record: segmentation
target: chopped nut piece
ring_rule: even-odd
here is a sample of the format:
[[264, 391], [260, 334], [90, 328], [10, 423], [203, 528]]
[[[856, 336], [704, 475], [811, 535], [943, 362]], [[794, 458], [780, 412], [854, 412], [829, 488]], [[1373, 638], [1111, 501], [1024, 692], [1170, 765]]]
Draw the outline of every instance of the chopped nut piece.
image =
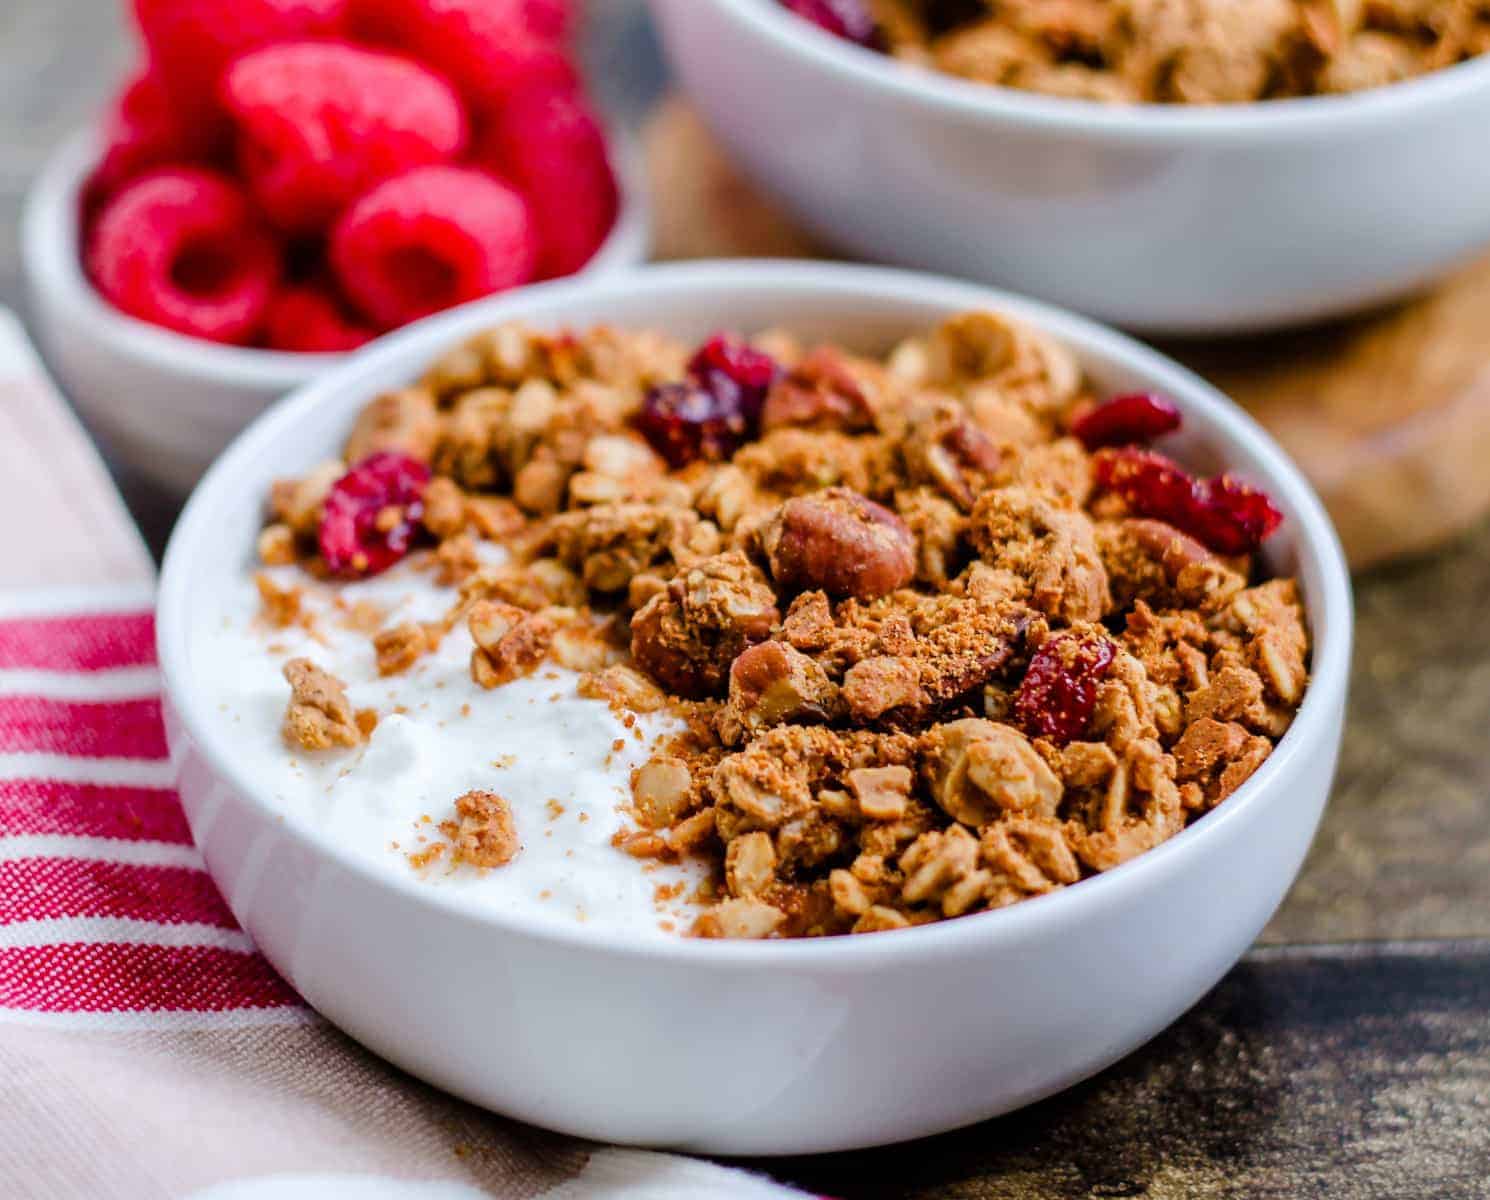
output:
[[619, 664], [586, 676], [578, 686], [579, 693], [585, 697], [605, 700], [618, 710], [639, 713], [655, 712], [667, 706], [668, 697], [655, 683], [631, 667]]
[[910, 798], [913, 779], [910, 769], [904, 766], [861, 767], [845, 774], [845, 782], [856, 801], [860, 814], [867, 820], [898, 820], [906, 815]]
[[858, 917], [864, 915], [874, 903], [874, 892], [868, 888], [848, 870], [836, 869], [830, 873], [829, 880], [831, 894], [835, 905], [842, 913]]
[[468, 614], [467, 623], [475, 645], [471, 660], [472, 679], [481, 686], [490, 689], [532, 673], [547, 655], [555, 633], [553, 623], [540, 614], [529, 613], [512, 605], [483, 600], [475, 603]]
[[728, 845], [725, 859], [726, 881], [731, 895], [738, 897], [753, 896], [763, 892], [774, 879], [776, 864], [776, 851], [768, 834], [757, 831], [733, 839]]
[[861, 360], [852, 360], [834, 346], [820, 346], [809, 353], [789, 372], [774, 384], [767, 395], [761, 414], [761, 427], [768, 431], [785, 425], [856, 432], [871, 429], [874, 423], [874, 407], [866, 390], [875, 365]]
[[283, 737], [288, 745], [311, 752], [338, 747], [352, 747], [362, 743], [365, 735], [347, 698], [344, 683], [306, 658], [295, 658], [284, 664], [283, 673], [292, 690], [283, 725]]
[[872, 599], [909, 583], [915, 572], [915, 543], [907, 526], [895, 513], [846, 488], [831, 488], [812, 496], [795, 498], [782, 504], [761, 535], [761, 545], [769, 560], [773, 577], [780, 587], [822, 590], [830, 594]]
[[698, 917], [692, 929], [693, 936], [705, 938], [758, 939], [768, 937], [778, 929], [785, 919], [785, 915], [778, 909], [762, 901], [752, 898], [733, 898], [720, 902]]
[[699, 811], [680, 821], [665, 833], [664, 840], [669, 851], [679, 855], [695, 851], [714, 834], [716, 827], [716, 811], [710, 808]]
[[731, 670], [727, 705], [720, 712], [718, 729], [725, 744], [737, 745], [765, 728], [784, 723], [816, 723], [828, 720], [836, 706], [838, 690], [815, 661], [784, 642], [766, 641], [745, 650], [735, 658]]
[[662, 829], [670, 827], [682, 817], [688, 806], [692, 790], [692, 778], [688, 763], [682, 758], [671, 755], [656, 755], [633, 772], [632, 791], [634, 806], [638, 815], [649, 829]]
[[569, 669], [584, 672], [601, 671], [619, 657], [619, 651], [608, 640], [602, 627], [588, 624], [570, 624], [561, 626], [554, 632], [551, 648], [551, 655], [557, 663]]

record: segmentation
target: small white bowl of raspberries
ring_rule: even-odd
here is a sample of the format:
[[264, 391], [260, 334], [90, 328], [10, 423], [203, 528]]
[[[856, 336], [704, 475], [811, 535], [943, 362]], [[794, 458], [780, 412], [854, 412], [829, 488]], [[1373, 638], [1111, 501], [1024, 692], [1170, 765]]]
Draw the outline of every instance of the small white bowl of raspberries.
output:
[[271, 402], [383, 333], [470, 300], [548, 279], [634, 265], [647, 255], [647, 219], [628, 148], [610, 136], [589, 105], [572, 55], [578, 0], [190, 0], [129, 0], [146, 53], [100, 123], [63, 144], [34, 184], [24, 215], [22, 242], [36, 328], [53, 367], [79, 407], [123, 461], [171, 489], [186, 491], [227, 442]]

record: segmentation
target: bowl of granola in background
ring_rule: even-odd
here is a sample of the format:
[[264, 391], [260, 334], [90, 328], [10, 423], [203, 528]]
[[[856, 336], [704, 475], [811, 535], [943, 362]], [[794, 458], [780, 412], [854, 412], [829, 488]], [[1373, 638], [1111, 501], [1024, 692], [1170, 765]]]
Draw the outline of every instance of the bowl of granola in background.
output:
[[[354, 9], [342, 0], [297, 4], [258, 0], [204, 18], [202, 8], [163, 0], [134, 6], [146, 55], [97, 123], [59, 145], [30, 190], [20, 240], [37, 330], [52, 366], [83, 413], [126, 463], [183, 494], [230, 439], [273, 400], [309, 380], [373, 337], [455, 303], [543, 278], [631, 266], [646, 258], [649, 222], [630, 144], [594, 116], [573, 60], [580, 18], [566, 0], [521, 8], [470, 0], [439, 10], [398, 0]], [[523, 11], [541, 14], [542, 28], [516, 28]]]
[[[1043, 91], [991, 85], [896, 59], [823, 30], [772, 0], [652, 0], [652, 9], [678, 80], [731, 154], [752, 177], [824, 241], [855, 255], [1009, 286], [1133, 330], [1180, 335], [1229, 334], [1269, 329], [1362, 311], [1423, 287], [1490, 241], [1490, 161], [1469, 151], [1490, 119], [1490, 58], [1484, 55], [1383, 86], [1333, 94], [1227, 103], [1115, 103], [1069, 96], [1119, 91], [1119, 82], [1079, 62], [1048, 62]], [[1280, 4], [1128, 5], [1160, 16], [1191, 15], [1189, 78], [1238, 74], [1237, 94], [1247, 94], [1282, 34], [1254, 45], [1241, 35], [1276, 19]], [[962, 35], [963, 72], [1010, 73], [1030, 39], [974, 43]], [[1121, 5], [1009, 5], [1032, 22], [1069, 20], [1072, 13], [1116, 14]], [[866, 7], [848, 0], [798, 7], [827, 13]], [[1196, 98], [1227, 99], [1225, 87], [1188, 86]], [[1291, 14], [1329, 14], [1329, 5], [1285, 4]], [[1156, 57], [1153, 71], [1173, 77], [1174, 54]], [[889, 4], [871, 9], [894, 16], [918, 6]]]
[[[164, 566], [158, 619], [168, 730], [194, 835], [225, 898], [268, 958], [325, 1015], [391, 1061], [493, 1110], [587, 1137], [740, 1154], [818, 1152], [903, 1140], [997, 1115], [1072, 1084], [1134, 1049], [1196, 1001], [1248, 947], [1292, 883], [1310, 843], [1331, 783], [1345, 700], [1352, 623], [1349, 580], [1337, 540], [1313, 492], [1262, 430], [1197, 378], [1131, 340], [1043, 305], [963, 283], [881, 269], [791, 263], [700, 263], [537, 287], [439, 316], [388, 340], [298, 393], [249, 429], [204, 478], [178, 525]], [[367, 752], [384, 754], [376, 780], [338, 791], [334, 763], [323, 793], [311, 768], [304, 803], [283, 803], [295, 785], [268, 754], [286, 754], [273, 738], [281, 714], [316, 745], [321, 733], [345, 733], [342, 745], [364, 737], [345, 696], [318, 708], [315, 691], [326, 684], [301, 665], [291, 669], [302, 707], [285, 712], [285, 685], [272, 702], [238, 710], [223, 690], [247, 660], [233, 632], [264, 536], [264, 503], [281, 476], [307, 477], [338, 456], [355, 423], [354, 438], [386, 434], [404, 401], [381, 402], [357, 416], [380, 393], [398, 394], [463, 340], [517, 320], [542, 331], [595, 326], [657, 331], [695, 344], [719, 330], [785, 330], [873, 355], [970, 308], [996, 310], [1038, 332], [1033, 344], [1064, 346], [1097, 394], [1164, 393], [1184, 416], [1163, 446], [1198, 471], [1225, 470], [1268, 494], [1285, 519], [1263, 552], [1268, 572], [1297, 578], [1313, 643], [1309, 683], [1295, 717], [1256, 773], [1211, 812], [1132, 861], [996, 911], [854, 937], [717, 941], [619, 925], [600, 914], [559, 922], [525, 902], [480, 903], [395, 858], [382, 867], [308, 812], [399, 804], [404, 752], [376, 746], [384, 725], [407, 735], [419, 705], [406, 703], [380, 716]], [[478, 772], [523, 767], [567, 778], [585, 750], [563, 733], [572, 704], [541, 674], [515, 727], [473, 702], [471, 755]], [[435, 651], [474, 677], [501, 665], [503, 626], [489, 648], [473, 625], [474, 648], [453, 633]], [[472, 829], [472, 849], [508, 855], [512, 828]], [[323, 521], [321, 572], [345, 568]], [[362, 528], [391, 538], [407, 507]], [[550, 834], [521, 829], [519, 860]]]

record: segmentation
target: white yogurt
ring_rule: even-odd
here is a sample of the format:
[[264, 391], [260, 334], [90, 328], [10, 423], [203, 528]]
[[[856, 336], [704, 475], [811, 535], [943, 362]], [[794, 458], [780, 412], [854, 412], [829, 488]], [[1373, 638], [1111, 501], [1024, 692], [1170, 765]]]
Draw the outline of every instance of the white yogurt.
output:
[[[699, 865], [667, 865], [635, 859], [610, 844], [623, 822], [617, 807], [629, 798], [629, 773], [648, 757], [655, 739], [679, 727], [674, 717], [640, 715], [629, 729], [606, 703], [577, 695], [577, 673], [547, 663], [533, 675], [487, 692], [468, 673], [472, 641], [462, 624], [403, 675], [379, 677], [369, 634], [351, 629], [334, 597], [349, 605], [370, 601], [384, 611], [383, 625], [442, 617], [456, 596], [407, 563], [373, 580], [334, 587], [310, 584], [292, 567], [268, 572], [281, 586], [304, 586], [303, 609], [314, 615], [309, 628], [270, 629], [259, 617], [259, 596], [251, 578], [245, 578], [218, 635], [210, 639], [210, 676], [219, 705], [272, 803], [289, 818], [307, 821], [382, 872], [416, 877], [431, 888], [444, 889], [473, 910], [519, 913], [538, 922], [576, 923], [666, 937], [686, 930], [698, 910], [686, 900], [705, 873]], [[362, 748], [315, 753], [292, 750], [281, 740], [280, 727], [289, 693], [280, 668], [295, 656], [306, 656], [344, 681], [353, 707], [377, 709], [381, 720]], [[497, 792], [511, 807], [522, 849], [508, 865], [485, 871], [440, 861], [420, 870], [409, 856], [441, 840], [435, 826], [452, 816], [453, 800], [474, 788]]]

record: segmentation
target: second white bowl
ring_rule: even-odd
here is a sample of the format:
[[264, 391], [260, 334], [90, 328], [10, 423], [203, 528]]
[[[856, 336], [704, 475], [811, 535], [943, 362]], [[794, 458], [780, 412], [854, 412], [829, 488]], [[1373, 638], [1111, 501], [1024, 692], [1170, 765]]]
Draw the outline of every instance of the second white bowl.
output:
[[1423, 286], [1490, 241], [1490, 156], [1482, 148], [1490, 120], [1490, 56], [1397, 85], [1354, 95], [1207, 107], [1157, 106], [1112, 107], [982, 85], [910, 67], [825, 34], [770, 0], [650, 0], [672, 64], [705, 118], [747, 172], [829, 243], [866, 258], [963, 276], [1020, 290], [1132, 329], [1179, 334], [1238, 333], [1313, 320], [1375, 305]]

